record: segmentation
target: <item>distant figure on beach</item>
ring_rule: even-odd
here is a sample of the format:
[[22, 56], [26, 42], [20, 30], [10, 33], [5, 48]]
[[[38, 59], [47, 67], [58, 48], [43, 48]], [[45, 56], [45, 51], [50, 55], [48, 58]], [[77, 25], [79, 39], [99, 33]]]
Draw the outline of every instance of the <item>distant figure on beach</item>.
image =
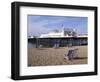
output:
[[53, 48], [59, 48], [59, 44], [54, 44]]
[[73, 60], [76, 56], [77, 58], [77, 52], [78, 48], [72, 49], [72, 48], [67, 52], [69, 53], [64, 55], [66, 56], [64, 58], [69, 60]]
[[44, 45], [39, 45], [39, 48], [42, 48], [43, 46]]

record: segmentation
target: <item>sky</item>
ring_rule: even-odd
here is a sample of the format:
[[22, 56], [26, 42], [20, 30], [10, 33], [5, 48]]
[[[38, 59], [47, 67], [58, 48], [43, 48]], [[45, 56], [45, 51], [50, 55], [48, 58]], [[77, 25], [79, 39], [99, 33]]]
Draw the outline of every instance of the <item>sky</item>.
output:
[[58, 29], [59, 31], [59, 29], [68, 28], [75, 29], [76, 30], [78, 34], [87, 34], [88, 22], [88, 18], [86, 17], [82, 17], [68, 16], [54, 16], [40, 15], [28, 15], [28, 36], [39, 36], [41, 34], [47, 33], [54, 30]]

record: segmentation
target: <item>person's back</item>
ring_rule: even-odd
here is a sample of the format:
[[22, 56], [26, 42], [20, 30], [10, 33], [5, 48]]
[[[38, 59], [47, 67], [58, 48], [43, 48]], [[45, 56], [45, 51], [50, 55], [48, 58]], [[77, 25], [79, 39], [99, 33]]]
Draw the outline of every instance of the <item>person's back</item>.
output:
[[72, 60], [73, 59], [74, 51], [75, 50], [69, 50], [67, 55], [69, 60]]
[[65, 54], [65, 58], [69, 60], [73, 60], [75, 56], [76, 57], [77, 56], [77, 52], [78, 48], [70, 48], [67, 54]]

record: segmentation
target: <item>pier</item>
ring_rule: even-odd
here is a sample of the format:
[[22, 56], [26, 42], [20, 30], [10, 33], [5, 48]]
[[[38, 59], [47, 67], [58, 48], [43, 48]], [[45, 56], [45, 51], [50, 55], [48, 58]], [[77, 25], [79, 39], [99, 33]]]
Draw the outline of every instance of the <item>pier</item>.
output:
[[53, 47], [55, 45], [59, 45], [59, 47], [65, 47], [70, 46], [74, 46], [87, 45], [88, 44], [88, 40], [87, 37], [66, 37], [68, 38], [63, 37], [61, 38], [28, 38], [28, 42], [33, 44], [37, 46], [36, 47], [40, 46], [41, 45], [45, 47]]

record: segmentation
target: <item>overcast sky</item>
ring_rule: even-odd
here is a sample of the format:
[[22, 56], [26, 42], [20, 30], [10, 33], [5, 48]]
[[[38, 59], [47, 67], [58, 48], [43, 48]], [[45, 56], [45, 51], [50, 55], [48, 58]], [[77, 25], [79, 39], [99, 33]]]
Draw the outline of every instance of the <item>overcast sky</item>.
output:
[[38, 36], [43, 33], [47, 33], [56, 29], [69, 28], [71, 28], [76, 29], [79, 34], [81, 34], [79, 33], [83, 34], [87, 33], [88, 19], [87, 17], [78, 17], [64, 16], [47, 16], [43, 15], [45, 16], [41, 15], [29, 15], [28, 18], [28, 36]]

